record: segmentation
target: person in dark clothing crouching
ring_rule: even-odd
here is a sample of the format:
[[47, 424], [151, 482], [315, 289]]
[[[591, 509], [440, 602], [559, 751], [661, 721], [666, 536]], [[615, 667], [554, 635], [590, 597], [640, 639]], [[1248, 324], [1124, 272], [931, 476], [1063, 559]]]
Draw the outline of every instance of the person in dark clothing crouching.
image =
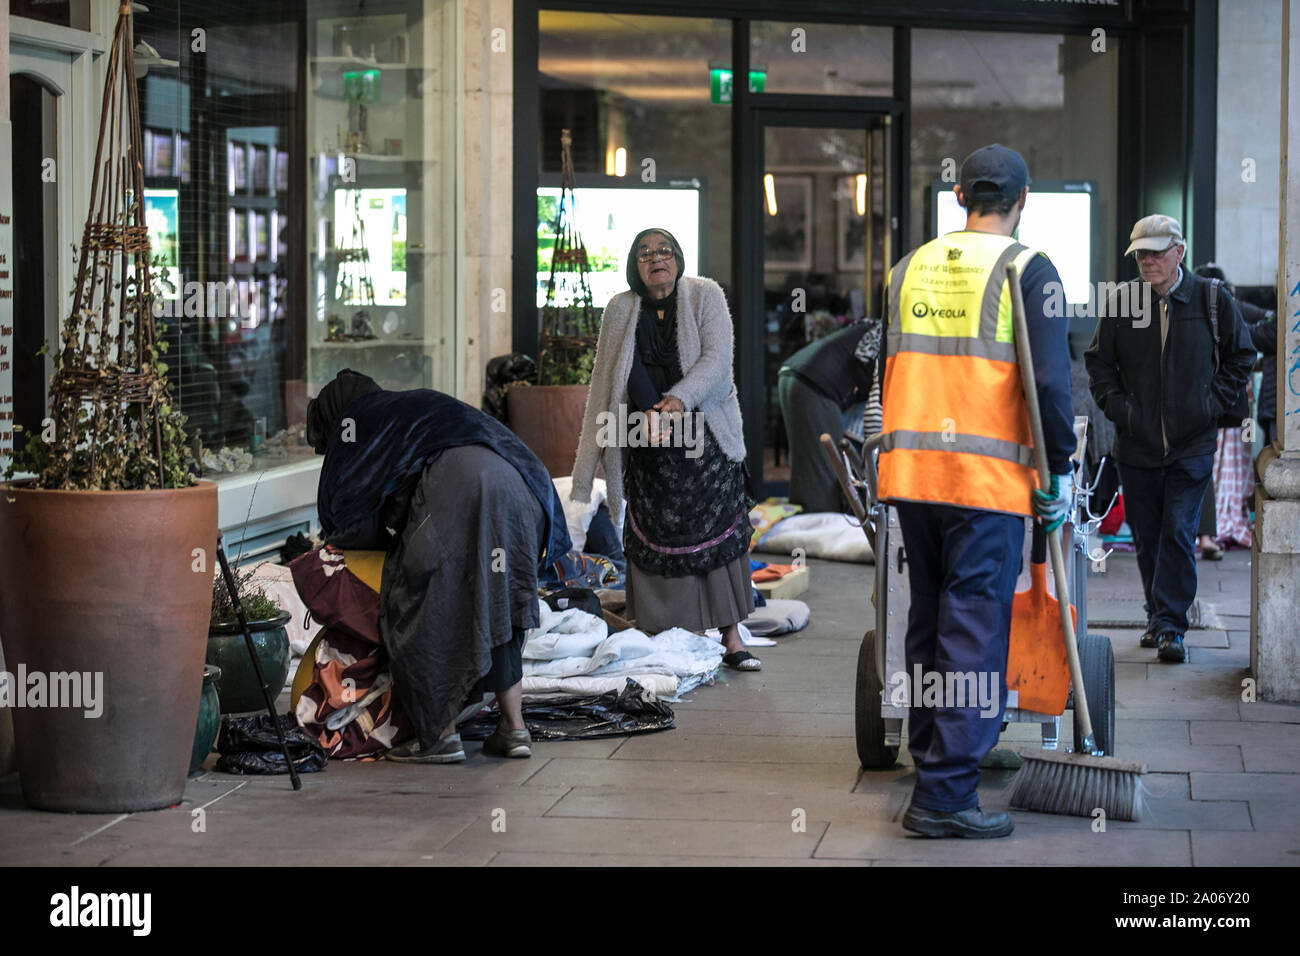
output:
[[[1114, 450], [1123, 488], [1126, 517], [1134, 535], [1149, 620], [1139, 645], [1158, 649], [1158, 660], [1180, 664], [1190, 658], [1184, 639], [1190, 607], [1196, 593], [1195, 535], [1217, 445], [1218, 421], [1240, 396], [1256, 357], [1236, 303], [1220, 287], [1217, 308], [1218, 341], [1214, 340], [1207, 302], [1208, 282], [1181, 267], [1185, 244], [1179, 223], [1171, 217], [1153, 214], [1136, 222], [1126, 254], [1135, 253], [1143, 282], [1150, 284], [1150, 310], [1120, 309], [1112, 299], [1084, 356], [1095, 401], [1116, 427]], [[1130, 283], [1128, 303], [1142, 301], [1140, 283]]]
[[488, 756], [529, 757], [531, 740], [522, 718], [522, 652], [525, 629], [538, 626], [537, 574], [549, 555], [567, 554], [570, 544], [562, 508], [546, 468], [507, 427], [467, 404], [434, 390], [386, 391], [367, 376], [345, 369], [308, 406], [307, 439], [324, 459], [318, 491], [318, 514], [327, 542], [338, 547], [385, 550], [380, 599], [380, 635], [389, 654], [395, 689], [419, 736], [387, 752], [390, 760], [446, 764], [466, 759], [456, 723], [490, 689], [498, 695], [502, 719], [482, 748]]
[[780, 369], [778, 391], [791, 460], [789, 500], [809, 512], [845, 511], [847, 507], [833, 470], [820, 447], [820, 436], [824, 433], [837, 440], [844, 429], [843, 413], [867, 401], [877, 376], [877, 365], [880, 348], [881, 320], [868, 318], [812, 342], [788, 358]]

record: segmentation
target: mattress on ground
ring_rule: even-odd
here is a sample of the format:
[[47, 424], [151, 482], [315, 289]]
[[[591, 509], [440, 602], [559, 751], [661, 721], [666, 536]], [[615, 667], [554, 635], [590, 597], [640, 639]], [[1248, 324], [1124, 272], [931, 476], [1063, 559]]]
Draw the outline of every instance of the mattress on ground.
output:
[[851, 514], [817, 512], [791, 516], [777, 523], [755, 546], [754, 551], [768, 554], [795, 555], [802, 551], [803, 556], [855, 563], [872, 563], [874, 559], [866, 531]]

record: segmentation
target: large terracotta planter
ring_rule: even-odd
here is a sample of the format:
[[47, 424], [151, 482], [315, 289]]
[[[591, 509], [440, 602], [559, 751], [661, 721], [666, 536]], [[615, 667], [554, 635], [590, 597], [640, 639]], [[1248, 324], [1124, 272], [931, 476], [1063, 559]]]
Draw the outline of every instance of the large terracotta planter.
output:
[[540, 386], [512, 387], [507, 394], [507, 414], [511, 430], [536, 454], [552, 477], [568, 476], [572, 473], [589, 390], [587, 385], [570, 386]]
[[91, 718], [84, 707], [13, 707], [18, 767], [25, 800], [38, 809], [84, 812], [120, 812], [164, 808], [181, 800], [198, 716], [217, 535], [217, 486], [204, 482], [190, 488], [152, 491], [51, 491], [0, 483], [0, 638], [8, 671], [102, 675], [101, 714]]

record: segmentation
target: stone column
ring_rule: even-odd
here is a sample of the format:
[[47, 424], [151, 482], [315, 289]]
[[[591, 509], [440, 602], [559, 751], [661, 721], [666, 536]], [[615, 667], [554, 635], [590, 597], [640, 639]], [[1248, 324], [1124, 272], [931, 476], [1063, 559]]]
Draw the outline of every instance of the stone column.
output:
[[1256, 531], [1253, 539], [1251, 661], [1260, 701], [1300, 701], [1300, 560], [1300, 118], [1288, 114], [1292, 94], [1300, 96], [1300, 0], [1283, 0], [1281, 93], [1279, 258], [1277, 279], [1279, 333], [1275, 372], [1278, 376], [1278, 439], [1259, 456], [1262, 485], [1256, 496]]

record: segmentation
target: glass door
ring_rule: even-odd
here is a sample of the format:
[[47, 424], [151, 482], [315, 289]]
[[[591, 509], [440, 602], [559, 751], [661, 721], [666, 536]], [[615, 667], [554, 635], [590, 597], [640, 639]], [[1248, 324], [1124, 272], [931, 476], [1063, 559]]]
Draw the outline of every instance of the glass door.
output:
[[[763, 495], [784, 495], [788, 487], [790, 464], [788, 442], [778, 397], [778, 374], [785, 361], [797, 351], [863, 317], [879, 315], [881, 280], [893, 254], [890, 245], [894, 221], [890, 207], [890, 115], [853, 113], [826, 116], [827, 125], [806, 125], [810, 117], [774, 116], [761, 118], [761, 269], [751, 281], [762, 281], [762, 291], [752, 301], [761, 306], [762, 367], [760, 375], [762, 420], [761, 479], [755, 483]], [[845, 412], [845, 426], [862, 419], [860, 407]], [[757, 463], [751, 449], [751, 469]]]

